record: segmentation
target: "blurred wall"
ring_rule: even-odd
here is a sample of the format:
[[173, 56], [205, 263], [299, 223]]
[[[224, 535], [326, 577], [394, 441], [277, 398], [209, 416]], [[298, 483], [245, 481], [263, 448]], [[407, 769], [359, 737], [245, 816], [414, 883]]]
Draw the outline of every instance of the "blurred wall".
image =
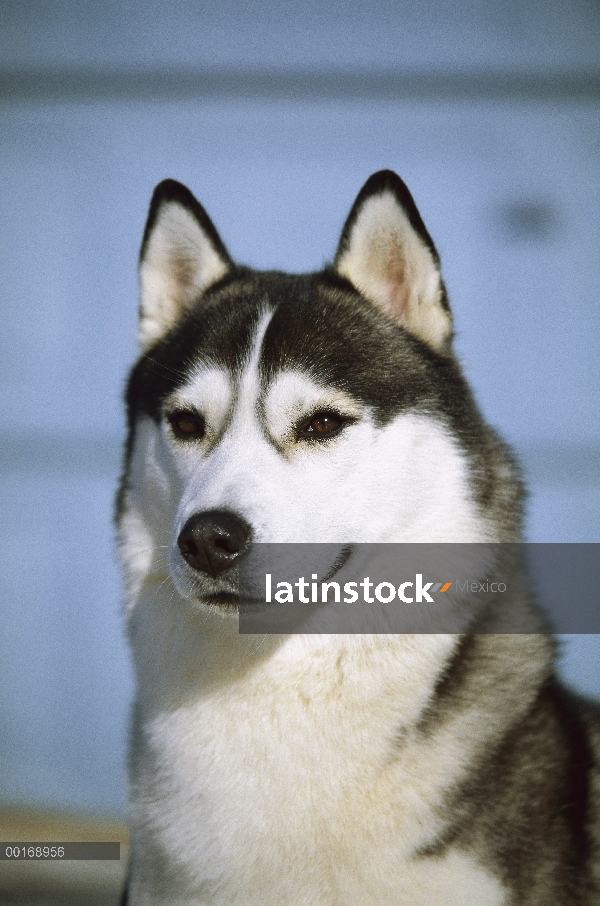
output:
[[[0, 335], [1, 434], [0, 611], [0, 800], [120, 812], [124, 807], [124, 750], [132, 678], [121, 626], [119, 577], [113, 550], [112, 499], [119, 470], [123, 421], [121, 397], [126, 372], [135, 354], [136, 258], [153, 184], [169, 175], [188, 184], [206, 207], [234, 257], [257, 267], [316, 269], [334, 254], [340, 228], [362, 183], [374, 170], [390, 166], [406, 180], [438, 247], [456, 321], [458, 347], [486, 417], [517, 447], [529, 485], [528, 538], [535, 541], [600, 541], [599, 246], [600, 218], [600, 10], [592, 1], [446, 2], [428, 8], [408, 1], [229, 3], [3, 2], [0, 6], [0, 184], [2, 328]], [[597, 637], [565, 638], [564, 673], [579, 689], [600, 692], [600, 648]]]

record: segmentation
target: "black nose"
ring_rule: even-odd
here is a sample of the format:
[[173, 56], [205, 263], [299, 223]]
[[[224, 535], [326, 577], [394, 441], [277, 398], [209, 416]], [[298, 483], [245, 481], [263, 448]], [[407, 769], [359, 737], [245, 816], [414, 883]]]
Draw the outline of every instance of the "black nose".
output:
[[233, 566], [247, 547], [250, 539], [250, 528], [241, 518], [225, 511], [208, 511], [195, 514], [189, 518], [177, 539], [177, 543], [183, 557], [192, 568], [214, 577]]

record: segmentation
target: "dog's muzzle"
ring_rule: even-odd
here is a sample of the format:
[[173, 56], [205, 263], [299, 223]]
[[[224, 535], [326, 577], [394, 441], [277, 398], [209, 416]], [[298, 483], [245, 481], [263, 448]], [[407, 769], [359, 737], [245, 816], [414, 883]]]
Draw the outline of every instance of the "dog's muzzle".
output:
[[221, 573], [235, 566], [242, 555], [250, 546], [251, 529], [240, 517], [229, 512], [216, 510], [197, 513], [188, 519], [178, 537], [177, 544], [182, 556], [189, 566], [199, 572], [215, 578]]

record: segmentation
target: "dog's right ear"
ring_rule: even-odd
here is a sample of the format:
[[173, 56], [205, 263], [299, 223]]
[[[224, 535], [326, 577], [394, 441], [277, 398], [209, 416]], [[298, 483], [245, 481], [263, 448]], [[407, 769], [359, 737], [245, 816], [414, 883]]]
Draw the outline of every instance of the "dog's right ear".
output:
[[174, 180], [165, 180], [156, 187], [151, 202], [140, 253], [139, 270], [140, 294], [138, 339], [143, 352], [156, 341], [166, 334], [193, 305], [207, 288], [224, 277], [233, 267], [232, 261], [215, 228], [203, 208], [187, 188]]

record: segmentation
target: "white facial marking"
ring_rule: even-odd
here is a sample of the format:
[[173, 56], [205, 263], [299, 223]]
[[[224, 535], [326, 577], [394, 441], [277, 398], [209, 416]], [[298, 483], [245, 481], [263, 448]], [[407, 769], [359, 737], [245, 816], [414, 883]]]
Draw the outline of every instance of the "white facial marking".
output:
[[[226, 375], [216, 369], [200, 370], [173, 398], [205, 415], [209, 434], [218, 438], [218, 444], [173, 443], [173, 456], [182, 485], [174, 538], [192, 513], [212, 509], [226, 509], [238, 514], [251, 525], [255, 542], [468, 542], [489, 537], [470, 492], [467, 458], [445, 427], [431, 416], [408, 412], [400, 414], [385, 427], [376, 426], [368, 409], [341, 391], [327, 387], [294, 370], [278, 374], [262, 400], [258, 367], [260, 348], [270, 315], [260, 323], [248, 364], [234, 389]], [[298, 422], [321, 411], [333, 411], [350, 420], [331, 438], [310, 440], [298, 436]]]
[[[169, 573], [183, 597], [198, 601], [198, 575], [184, 562], [176, 543], [185, 522], [196, 513], [209, 510], [228, 510], [244, 519], [251, 526], [253, 541], [274, 543], [472, 542], [496, 539], [472, 498], [467, 457], [442, 423], [430, 416], [405, 411], [384, 427], [376, 426], [368, 409], [341, 391], [325, 386], [294, 370], [278, 374], [262, 399], [258, 367], [261, 344], [271, 315], [266, 315], [260, 322], [246, 368], [237, 383], [217, 367], [198, 367], [187, 384], [174, 393], [167, 406], [195, 410], [206, 420], [206, 437], [200, 441], [175, 439], [167, 423], [160, 429], [148, 418], [138, 428], [132, 461], [127, 560], [136, 588], [160, 566], [163, 580]], [[317, 411], [333, 411], [352, 419], [333, 438], [310, 441], [297, 435], [298, 421]]]
[[225, 428], [228, 418], [231, 414], [233, 391], [230, 376], [222, 370], [214, 367], [200, 367], [193, 374], [191, 378], [184, 387], [177, 390], [165, 403], [165, 410], [172, 411], [178, 409], [194, 411], [204, 418], [206, 427], [208, 445], [212, 444], [221, 434]]
[[264, 402], [265, 421], [270, 435], [278, 446], [297, 444], [294, 430], [298, 423], [314, 414], [324, 411], [332, 411], [352, 419], [359, 419], [363, 411], [363, 407], [349, 395], [339, 390], [321, 386], [306, 376], [296, 371], [285, 371], [278, 375], [268, 389]]
[[237, 385], [235, 419], [238, 425], [241, 421], [244, 425], [255, 421], [260, 391], [259, 365], [264, 337], [273, 315], [273, 311], [267, 311], [260, 317], [253, 344], [248, 357], [247, 363]]

